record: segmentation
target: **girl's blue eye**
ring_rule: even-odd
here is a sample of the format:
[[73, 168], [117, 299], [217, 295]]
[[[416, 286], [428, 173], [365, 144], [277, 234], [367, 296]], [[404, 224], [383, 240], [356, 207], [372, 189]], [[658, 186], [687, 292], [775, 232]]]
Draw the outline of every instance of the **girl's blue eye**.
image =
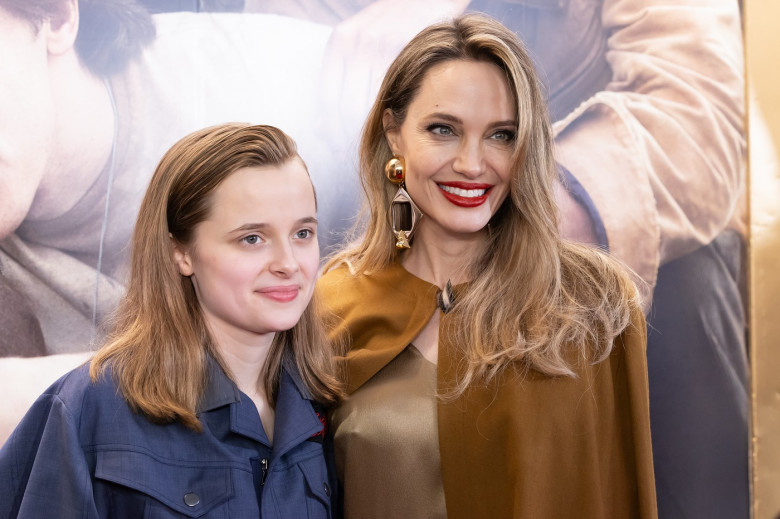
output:
[[312, 230], [308, 229], [302, 229], [296, 233], [296, 237], [300, 239], [305, 239], [311, 237], [313, 234]]
[[245, 237], [244, 236], [243, 241], [251, 246], [260, 242], [260, 237], [257, 235], [250, 235]]

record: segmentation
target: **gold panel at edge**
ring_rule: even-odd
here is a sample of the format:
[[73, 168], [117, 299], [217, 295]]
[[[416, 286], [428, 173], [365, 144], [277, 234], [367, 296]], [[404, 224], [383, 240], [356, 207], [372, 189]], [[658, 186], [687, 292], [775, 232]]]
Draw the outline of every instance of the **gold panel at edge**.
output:
[[750, 271], [750, 306], [752, 385], [752, 443], [753, 519], [774, 519], [780, 516], [780, 346], [780, 318], [777, 314], [780, 301], [780, 171], [775, 150], [780, 149], [780, 69], [776, 56], [780, 47], [780, 32], [777, 27], [780, 16], [780, 3], [775, 0], [745, 0], [747, 74], [751, 94], [748, 102], [749, 137], [750, 243], [749, 259]]

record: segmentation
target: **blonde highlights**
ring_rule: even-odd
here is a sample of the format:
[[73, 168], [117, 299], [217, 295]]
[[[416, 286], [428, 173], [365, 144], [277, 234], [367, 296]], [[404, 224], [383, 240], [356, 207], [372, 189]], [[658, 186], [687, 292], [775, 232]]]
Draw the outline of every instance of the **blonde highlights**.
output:
[[[120, 390], [131, 407], [156, 422], [178, 421], [195, 430], [201, 429], [195, 410], [205, 388], [208, 356], [214, 357], [226, 371], [207, 328], [190, 278], [181, 275], [173, 259], [173, 244], [190, 245], [196, 225], [209, 217], [212, 194], [227, 177], [240, 168], [259, 166], [279, 166], [290, 160], [300, 160], [294, 141], [280, 130], [271, 126], [231, 123], [203, 129], [180, 139], [162, 158], [152, 178], [140, 207], [132, 242], [130, 276], [126, 293], [116, 313], [112, 333], [91, 362], [90, 373], [93, 380], [99, 379], [109, 366]], [[263, 378], [271, 406], [275, 403], [282, 366], [287, 358], [294, 363], [314, 399], [326, 404], [336, 403], [342, 393], [341, 384], [335, 374], [335, 366], [314, 300], [305, 310], [298, 324], [290, 330], [277, 333], [264, 368]]]
[[547, 375], [574, 375], [573, 363], [585, 359], [596, 362], [610, 353], [614, 338], [628, 325], [632, 309], [638, 308], [637, 293], [627, 272], [615, 260], [594, 249], [561, 240], [553, 185], [559, 173], [554, 159], [552, 129], [542, 88], [530, 57], [516, 35], [490, 17], [472, 14], [430, 26], [417, 35], [401, 52], [389, 68], [363, 130], [360, 151], [360, 176], [366, 198], [359, 230], [363, 234], [353, 247], [332, 257], [325, 269], [346, 263], [354, 274], [370, 274], [399, 259], [386, 221], [394, 187], [384, 179], [383, 167], [392, 156], [382, 119], [388, 110], [399, 127], [427, 72], [437, 64], [454, 60], [491, 62], [503, 70], [516, 104], [517, 135], [512, 159], [510, 193], [491, 221], [487, 247], [470, 266], [470, 283], [453, 308], [453, 326], [443, 330], [461, 350], [462, 368], [454, 395], [460, 394], [475, 382], [489, 380], [508, 367], [536, 370]]

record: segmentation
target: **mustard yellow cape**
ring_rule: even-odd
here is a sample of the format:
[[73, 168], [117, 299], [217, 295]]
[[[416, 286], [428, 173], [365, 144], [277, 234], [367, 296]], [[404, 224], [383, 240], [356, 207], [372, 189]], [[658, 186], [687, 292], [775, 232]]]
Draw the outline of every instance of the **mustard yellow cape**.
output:
[[[438, 403], [438, 425], [442, 472], [448, 518], [620, 519], [657, 517], [649, 418], [645, 318], [638, 309], [632, 316], [632, 323], [616, 340], [611, 356], [599, 364], [578, 365], [576, 378], [546, 376], [533, 371], [520, 375], [509, 369], [488, 384], [475, 385], [456, 401]], [[435, 312], [438, 288], [408, 273], [398, 262], [375, 274], [353, 276], [343, 267], [324, 274], [317, 287], [325, 307], [343, 320], [335, 333], [346, 335], [352, 347], [347, 356], [348, 390], [352, 393], [409, 345]], [[452, 387], [455, 379], [458, 359], [453, 357], [454, 348], [440, 333], [437, 387], [442, 391]], [[398, 471], [399, 477], [414, 467], [376, 467], [380, 470]], [[441, 315], [443, 330], [452, 314]]]

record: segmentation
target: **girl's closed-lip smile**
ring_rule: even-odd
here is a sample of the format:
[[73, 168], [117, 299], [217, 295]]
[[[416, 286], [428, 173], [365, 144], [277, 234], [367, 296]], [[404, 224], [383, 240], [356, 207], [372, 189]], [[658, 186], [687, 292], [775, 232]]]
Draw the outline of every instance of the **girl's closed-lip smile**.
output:
[[295, 299], [299, 292], [299, 286], [273, 286], [260, 289], [258, 292], [263, 296], [278, 302], [289, 302]]

